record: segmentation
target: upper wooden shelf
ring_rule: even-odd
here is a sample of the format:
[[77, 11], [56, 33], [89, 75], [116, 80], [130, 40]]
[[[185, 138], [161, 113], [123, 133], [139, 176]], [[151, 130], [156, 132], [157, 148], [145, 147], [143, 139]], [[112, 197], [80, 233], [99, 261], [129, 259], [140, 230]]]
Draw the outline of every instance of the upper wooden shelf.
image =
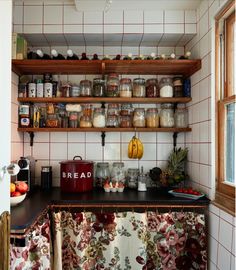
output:
[[182, 75], [185, 77], [189, 77], [201, 68], [201, 60], [197, 59], [198, 60], [12, 60], [12, 69], [16, 74], [21, 75], [35, 75], [47, 73], [56, 74], [107, 74], [111, 73], [141, 75]]
[[148, 104], [169, 103], [187, 103], [189, 102], [193, 99], [189, 97], [169, 98], [139, 98], [131, 97], [133, 98], [109, 97], [70, 97], [66, 98], [62, 97], [44, 98], [39, 98], [35, 97], [37, 98], [18, 98], [18, 101], [21, 102], [43, 103], [131, 103]]

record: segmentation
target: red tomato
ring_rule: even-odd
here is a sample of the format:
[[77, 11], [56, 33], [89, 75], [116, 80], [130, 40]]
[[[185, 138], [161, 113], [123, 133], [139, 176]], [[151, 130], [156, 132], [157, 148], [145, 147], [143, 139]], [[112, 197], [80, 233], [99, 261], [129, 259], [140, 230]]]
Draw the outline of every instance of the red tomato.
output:
[[12, 192], [11, 195], [13, 197], [21, 196], [22, 194], [18, 191], [14, 191], [16, 192]]
[[22, 194], [26, 193], [28, 190], [28, 186], [25, 182], [21, 181], [17, 181], [19, 182], [16, 182], [16, 191], [18, 191]]

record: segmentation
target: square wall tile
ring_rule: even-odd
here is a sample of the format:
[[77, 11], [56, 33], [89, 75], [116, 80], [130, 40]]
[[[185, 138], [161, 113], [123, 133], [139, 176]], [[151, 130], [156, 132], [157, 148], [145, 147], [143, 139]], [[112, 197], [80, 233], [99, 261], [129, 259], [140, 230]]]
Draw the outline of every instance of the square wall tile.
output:
[[35, 159], [49, 159], [49, 143], [34, 143], [33, 148], [32, 146], [33, 150], [33, 155]]
[[63, 6], [44, 6], [44, 24], [62, 24], [63, 22]]
[[120, 132], [111, 132], [109, 133], [110, 132], [106, 133], [105, 143], [120, 143], [121, 139], [121, 137]]
[[24, 6], [24, 24], [42, 24], [43, 22], [43, 6]]
[[208, 31], [208, 13], [204, 13], [206, 14], [200, 19], [200, 26], [199, 24], [200, 30], [200, 38], [202, 38]]
[[[22, 33], [23, 32], [25, 34], [39, 34], [40, 32], [40, 35], [43, 31], [43, 26], [41, 25], [23, 25]], [[34, 45], [33, 43], [32, 45]]]
[[68, 158], [67, 151], [67, 145], [68, 147], [67, 143], [50, 143], [50, 159], [59, 160], [66, 159]]
[[[82, 34], [83, 32], [83, 26], [81, 25], [76, 24], [72, 25], [65, 25], [64, 23], [63, 28], [63, 32], [66, 34], [77, 34], [75, 33]], [[81, 41], [81, 39], [76, 43], [74, 44], [78, 45], [82, 43], [83, 45], [84, 40], [82, 39]], [[70, 43], [70, 42], [71, 41], [67, 42]]]
[[159, 24], [163, 24], [163, 10], [145, 10], [144, 13], [144, 23], [147, 24], [152, 24], [154, 23]]
[[200, 162], [204, 164], [208, 164], [208, 149], [207, 144], [200, 144], [200, 150], [199, 148], [200, 152], [199, 150], [200, 154]]
[[141, 10], [124, 10], [124, 22], [125, 26], [127, 24], [143, 24], [143, 11]]
[[74, 6], [66, 6], [65, 4], [64, 9], [64, 24], [83, 24], [83, 12], [77, 11]]
[[50, 141], [51, 143], [58, 142], [67, 143], [67, 132], [53, 132], [51, 133], [50, 134]]
[[208, 120], [208, 100], [205, 100], [199, 103], [199, 121], [202, 122], [200, 121], [204, 121]]
[[[145, 24], [144, 27], [144, 33], [147, 34], [163, 34], [164, 29], [164, 25], [162, 24]], [[161, 35], [157, 35], [156, 41], [156, 45], [157, 44], [161, 37]]]
[[84, 25], [84, 33], [89, 34], [99, 34], [103, 33], [103, 28], [102, 24], [100, 25], [93, 24], [95, 25], [90, 24], [88, 25]]
[[218, 256], [218, 267], [220, 270], [229, 269], [230, 269], [230, 264], [231, 256], [230, 252], [225, 249], [222, 245], [219, 245]]
[[23, 24], [23, 6], [13, 6], [13, 23], [16, 24]]
[[91, 160], [100, 161], [103, 159], [103, 148], [100, 142], [99, 144], [97, 143], [87, 143], [86, 146], [86, 155], [85, 159], [87, 160]]
[[[63, 25], [61, 24], [62, 25], [58, 24], [53, 24], [55, 25], [44, 25], [43, 28], [43, 32], [46, 33], [50, 34], [54, 34], [56, 33], [61, 34], [63, 30]], [[59, 45], [63, 45], [61, 44], [56, 44]]]
[[220, 240], [218, 239], [219, 233], [219, 216], [216, 215], [210, 212], [209, 215], [209, 233], [216, 241]]
[[196, 10], [185, 10], [185, 23], [196, 23], [197, 21], [196, 14]]
[[19, 157], [24, 155], [23, 149], [23, 145], [20, 141], [20, 143], [16, 142], [17, 143], [11, 143], [11, 160], [14, 161], [19, 159]]
[[199, 134], [199, 141], [201, 142], [205, 142], [205, 143], [210, 141], [208, 132], [209, 122], [205, 121], [207, 122], [203, 122], [199, 124], [200, 128], [198, 129], [200, 129]]
[[226, 220], [220, 219], [219, 234], [219, 241], [227, 250], [231, 251], [233, 231], [233, 229], [232, 225], [225, 221]]
[[75, 142], [80, 142], [85, 143], [85, 133], [83, 132], [68, 132], [68, 143]]
[[176, 23], [184, 23], [184, 11], [180, 10], [166, 10], [165, 13], [165, 22], [166, 24], [171, 23], [175, 24]]
[[213, 237], [209, 236], [207, 237], [209, 237], [208, 242], [209, 240], [208, 244], [209, 242], [209, 259], [215, 264], [217, 264], [217, 255], [218, 247], [218, 243]]
[[[145, 143], [143, 144], [144, 148], [144, 151], [142, 159], [144, 162], [145, 160], [148, 161], [155, 160], [156, 162], [157, 156], [156, 157], [157, 153], [156, 154], [157, 147], [156, 143]], [[159, 150], [159, 146], [158, 144], [158, 148]]]
[[85, 160], [85, 149], [86, 147], [84, 143], [68, 143], [68, 159], [72, 160], [75, 156], [81, 156], [83, 160], [84, 158]]
[[44, 166], [49, 166], [49, 160], [37, 160], [35, 163], [35, 177], [37, 178], [41, 178], [41, 167]]
[[104, 13], [104, 24], [123, 24], [123, 10], [118, 10], [114, 11], [110, 10], [109, 11]]
[[173, 145], [171, 144], [159, 144], [158, 142], [157, 147], [157, 160], [160, 161], [167, 160], [171, 151], [173, 150]]
[[121, 145], [118, 143], [105, 143], [104, 150], [104, 160], [120, 160], [121, 156], [120, 158], [120, 151]]
[[164, 24], [164, 32], [168, 34], [178, 34], [178, 33], [180, 34], [184, 33], [184, 24]]
[[231, 255], [231, 270], [235, 270], [236, 262], [236, 257], [233, 255]]
[[87, 24], [103, 24], [103, 12], [99, 11], [85, 11], [84, 14], [84, 22], [85, 26]]
[[197, 29], [196, 24], [185, 24], [185, 32], [184, 30], [185, 34], [197, 34]]
[[55, 178], [59, 178], [60, 176], [60, 164], [59, 162], [61, 161], [56, 160], [58, 161], [50, 160], [50, 166], [52, 166], [52, 169], [53, 179]]

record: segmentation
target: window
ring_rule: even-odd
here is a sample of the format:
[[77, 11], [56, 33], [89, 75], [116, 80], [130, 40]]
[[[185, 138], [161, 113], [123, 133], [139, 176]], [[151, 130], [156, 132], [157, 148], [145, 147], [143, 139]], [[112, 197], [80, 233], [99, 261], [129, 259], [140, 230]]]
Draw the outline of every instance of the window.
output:
[[235, 79], [236, 45], [235, 41], [236, 37], [235, 18], [235, 12], [234, 1], [229, 1], [228, 5], [216, 16], [215, 39], [216, 57], [215, 67], [216, 73], [216, 141], [217, 139], [216, 147], [216, 177], [217, 182], [215, 203], [220, 207], [234, 215], [235, 209], [235, 188], [236, 184], [235, 173], [236, 160], [235, 155], [235, 104], [236, 100], [235, 91]]

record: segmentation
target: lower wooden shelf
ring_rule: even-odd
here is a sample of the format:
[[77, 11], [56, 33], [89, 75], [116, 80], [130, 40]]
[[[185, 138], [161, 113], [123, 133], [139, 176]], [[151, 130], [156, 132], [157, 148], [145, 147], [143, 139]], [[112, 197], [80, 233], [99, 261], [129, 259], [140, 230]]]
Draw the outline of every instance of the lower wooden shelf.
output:
[[176, 133], [181, 132], [190, 132], [192, 128], [133, 128], [135, 127], [129, 128], [107, 128], [109, 127], [101, 128], [97, 128], [91, 127], [93, 128], [18, 128], [18, 131], [25, 132], [136, 132], [172, 132]]

